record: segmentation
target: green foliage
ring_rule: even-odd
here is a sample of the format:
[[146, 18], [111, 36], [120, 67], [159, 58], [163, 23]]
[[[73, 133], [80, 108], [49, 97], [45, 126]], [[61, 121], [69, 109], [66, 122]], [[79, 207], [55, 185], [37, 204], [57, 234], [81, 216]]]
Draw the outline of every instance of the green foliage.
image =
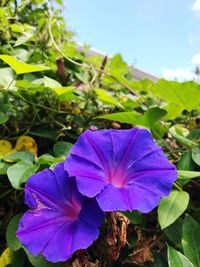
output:
[[23, 162], [19, 162], [15, 164], [8, 168], [7, 172], [8, 178], [11, 184], [15, 189], [19, 189], [21, 188], [21, 184], [26, 182], [29, 177], [37, 171], [39, 166], [31, 163]]
[[[23, 188], [29, 176], [48, 167], [52, 168], [66, 157], [80, 133], [91, 126], [95, 126], [100, 129], [109, 128], [120, 129], [138, 126], [147, 128], [152, 134], [155, 140], [162, 148], [170, 161], [174, 163], [178, 170], [178, 177], [168, 197], [161, 199], [158, 209], [148, 214], [141, 214], [136, 211], [123, 213], [130, 221], [128, 228], [128, 244], [122, 251], [117, 262], [109, 262], [110, 266], [121, 266], [125, 263], [133, 265], [136, 260], [142, 260], [139, 266], [164, 267], [200, 266], [200, 235], [200, 214], [199, 210], [200, 204], [199, 196], [200, 184], [200, 150], [199, 146], [200, 126], [199, 120], [200, 102], [200, 84], [193, 82], [183, 82], [160, 80], [154, 82], [146, 80], [136, 81], [132, 75], [130, 69], [119, 53], [112, 58], [96, 55], [87, 56], [88, 47], [79, 48], [73, 40], [73, 34], [66, 26], [62, 13], [62, 1], [49, 1], [52, 7], [51, 15], [46, 1], [24, 1], [0, 1], [0, 140], [10, 141], [6, 150], [0, 146], [0, 251], [2, 255], [0, 263], [15, 267], [76, 266], [76, 262], [53, 264], [48, 262], [41, 256], [34, 257], [22, 248], [15, 234], [21, 213], [26, 209], [23, 204]], [[98, 254], [92, 246], [86, 253], [89, 258], [101, 261], [104, 257], [98, 246]], [[17, 146], [18, 138], [23, 135], [35, 138], [32, 143], [27, 139], [21, 146]], [[109, 258], [107, 249], [105, 259]], [[106, 242], [102, 237], [101, 244]], [[103, 234], [107, 229], [102, 229]]]
[[30, 254], [30, 253], [26, 251], [28, 258], [31, 264], [35, 267], [61, 267], [61, 264], [59, 263], [55, 264], [48, 262], [40, 255], [35, 257]]
[[200, 147], [196, 147], [192, 149], [192, 158], [195, 163], [199, 165], [200, 165]]
[[16, 232], [18, 227], [19, 221], [22, 215], [20, 214], [17, 215], [13, 218], [12, 219], [9, 223], [7, 229], [6, 236], [6, 240], [9, 248], [13, 251], [19, 250], [22, 246], [17, 237], [16, 236]]
[[181, 217], [179, 218], [172, 224], [166, 228], [165, 227], [164, 232], [168, 240], [169, 241], [171, 242], [178, 247], [180, 247], [181, 246], [182, 232], [183, 219]]
[[187, 215], [185, 218], [184, 224], [183, 224], [182, 243], [183, 249], [185, 256], [192, 262], [195, 267], [199, 267], [200, 265], [200, 224], [195, 221], [191, 216]]
[[0, 112], [0, 124], [3, 124], [8, 121], [9, 117], [5, 114], [6, 113]]
[[[193, 108], [194, 108], [200, 104], [200, 85], [194, 82], [187, 82], [181, 83], [174, 81], [170, 81], [160, 80], [152, 89], [155, 94], [167, 103], [172, 104], [172, 103], [181, 109], [179, 110], [181, 111], [186, 110], [190, 112], [191, 112]], [[177, 111], [176, 109], [175, 112]]]
[[17, 74], [31, 73], [36, 72], [40, 72], [46, 70], [50, 69], [49, 68], [45, 67], [36, 66], [24, 63], [20, 61], [16, 60], [17, 59], [13, 57], [8, 55], [0, 55], [0, 59], [2, 60], [10, 66], [16, 73]]
[[191, 179], [200, 177], [200, 172], [194, 171], [183, 171], [179, 170], [178, 173], [179, 177], [178, 175], [178, 178], [183, 180], [186, 179]]
[[72, 146], [72, 145], [73, 144], [69, 143], [63, 141], [62, 141], [55, 143], [53, 148], [55, 156], [58, 157], [62, 157], [62, 156], [66, 157], [68, 154]]
[[97, 117], [100, 118], [107, 119], [109, 120], [113, 120], [124, 123], [133, 124], [137, 126], [142, 126], [151, 129], [153, 128], [154, 124], [166, 114], [165, 110], [164, 110], [157, 107], [156, 108], [152, 108], [148, 109], [142, 116], [140, 113], [133, 112], [122, 112]]
[[174, 191], [171, 192], [167, 198], [165, 198], [161, 199], [158, 209], [158, 218], [161, 229], [163, 229], [167, 227], [176, 221], [183, 213], [186, 209], [188, 205], [189, 201], [189, 195], [187, 192], [174, 190]]
[[113, 97], [105, 90], [98, 88], [99, 89], [95, 89], [96, 95], [97, 93], [97, 98], [105, 104], [117, 106], [123, 109], [123, 106]]
[[172, 248], [173, 247], [168, 246], [168, 257], [169, 267], [194, 267], [194, 266], [184, 255]]

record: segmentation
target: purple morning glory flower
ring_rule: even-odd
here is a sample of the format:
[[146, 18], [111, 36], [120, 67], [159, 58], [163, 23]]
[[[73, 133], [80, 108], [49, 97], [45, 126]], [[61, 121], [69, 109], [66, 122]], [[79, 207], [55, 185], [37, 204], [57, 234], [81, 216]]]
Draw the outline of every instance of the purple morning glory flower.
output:
[[98, 204], [103, 211], [132, 210], [137, 210], [146, 213], [150, 211], [159, 204], [160, 198], [168, 195], [173, 183], [176, 179], [177, 173], [174, 165], [170, 163], [163, 152], [160, 147], [155, 144], [148, 130], [135, 128], [130, 130], [106, 130], [92, 131], [88, 130], [81, 134], [78, 140], [72, 148], [70, 154], [65, 163], [65, 167], [70, 176], [75, 176], [76, 178], [78, 189], [83, 195], [90, 197], [96, 197]]
[[55, 167], [54, 171], [46, 169], [30, 177], [25, 188], [25, 202], [31, 209], [24, 214], [19, 224], [17, 235], [22, 244], [35, 256], [42, 253], [45, 258], [52, 262], [64, 261], [70, 258], [73, 253], [79, 249], [84, 249], [90, 246], [95, 239], [97, 239], [99, 232], [98, 228], [103, 220], [103, 213], [100, 209], [95, 199], [88, 198], [80, 194], [77, 189], [74, 177], [69, 179], [67, 172], [64, 169], [64, 163], [60, 163]]

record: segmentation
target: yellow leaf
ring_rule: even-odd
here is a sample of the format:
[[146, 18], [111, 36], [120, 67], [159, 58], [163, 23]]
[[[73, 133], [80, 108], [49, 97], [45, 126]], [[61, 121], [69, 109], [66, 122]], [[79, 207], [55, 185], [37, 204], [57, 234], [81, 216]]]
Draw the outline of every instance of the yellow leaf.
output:
[[14, 69], [17, 74], [22, 74], [27, 73], [38, 72], [47, 70], [51, 69], [45, 66], [33, 65], [25, 63], [16, 59], [15, 57], [7, 55], [0, 55], [0, 59], [4, 61], [7, 64], [13, 69]]
[[14, 150], [17, 151], [27, 151], [31, 152], [36, 155], [37, 155], [37, 151], [38, 149], [37, 145], [35, 141], [32, 137], [28, 136], [22, 136], [17, 140]]
[[4, 267], [11, 263], [12, 252], [11, 251], [9, 248], [6, 248], [2, 254], [0, 258], [0, 267]]
[[9, 141], [5, 140], [0, 140], [0, 158], [3, 158], [4, 156], [12, 151], [12, 145]]

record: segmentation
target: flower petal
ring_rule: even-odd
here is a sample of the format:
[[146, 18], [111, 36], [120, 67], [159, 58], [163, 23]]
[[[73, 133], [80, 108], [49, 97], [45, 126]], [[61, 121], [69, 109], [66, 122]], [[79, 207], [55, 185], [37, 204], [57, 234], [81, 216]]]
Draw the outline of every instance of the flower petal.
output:
[[72, 249], [73, 252], [79, 249], [85, 249], [89, 247], [98, 237], [99, 235], [99, 231], [97, 227], [91, 227], [91, 224], [87, 224], [87, 223], [81, 220], [78, 222], [76, 222], [76, 224], [74, 227], [73, 236]]
[[100, 207], [103, 211], [115, 211], [119, 210], [121, 211], [132, 210], [132, 206], [131, 206], [129, 198], [127, 194], [127, 191], [123, 188], [118, 188], [110, 184], [109, 186], [108, 184], [96, 198], [98, 203]]
[[[157, 171], [153, 170], [155, 171], [144, 172], [134, 176], [133, 177], [131, 181], [129, 181], [128, 187], [135, 186], [143, 188], [144, 187], [148, 189], [149, 191], [153, 192], [161, 197], [164, 197], [168, 195], [169, 194], [172, 187], [172, 185], [176, 178], [174, 171], [164, 170], [159, 170]], [[167, 180], [166, 178], [167, 176]]]
[[105, 186], [105, 183], [100, 180], [96, 179], [96, 180], [91, 181], [91, 179], [89, 178], [78, 176], [76, 180], [77, 182], [77, 186], [80, 193], [88, 197], [94, 197], [99, 193], [101, 192], [102, 188], [106, 187]]
[[89, 199], [87, 198], [84, 203], [83, 206], [82, 210], [81, 210], [79, 218], [83, 221], [87, 223], [87, 224], [93, 226], [91, 227], [96, 227], [100, 226], [103, 220], [104, 216], [104, 214], [100, 208], [96, 200], [97, 199]]
[[65, 209], [67, 204], [72, 204], [81, 203], [83, 196], [78, 192], [75, 180], [76, 179], [72, 178], [68, 179], [68, 174], [64, 168], [64, 161], [55, 167], [54, 171], [46, 169], [31, 176], [28, 181], [25, 188], [25, 201], [28, 206], [32, 208], [37, 208], [37, 206], [45, 205], [46, 206], [57, 209]]
[[[146, 172], [149, 171], [153, 172], [154, 170], [157, 171], [162, 170], [169, 171], [169, 172], [173, 171], [176, 176], [175, 166], [166, 158], [166, 157], [162, 150], [159, 148], [160, 149], [156, 149], [147, 155], [144, 156], [138, 160], [133, 162], [128, 167], [126, 170], [126, 175], [134, 175], [134, 173]], [[159, 161], [159, 165], [158, 163]]]
[[130, 187], [125, 189], [126, 188], [117, 188], [111, 185], [109, 185], [97, 196], [97, 200], [101, 209], [104, 211], [116, 211], [118, 210], [123, 211], [130, 210], [128, 211], [137, 210], [141, 212], [146, 213], [150, 211], [155, 207], [157, 206], [160, 200], [160, 196], [148, 190], [148, 189], [135, 186]]
[[47, 245], [48, 241], [56, 232], [63, 223], [65, 223], [65, 218], [58, 213], [57, 211], [46, 209], [41, 209], [43, 210], [35, 211], [29, 211], [24, 214], [20, 221], [17, 233], [17, 235], [22, 244], [35, 256], [42, 252], [45, 246]]
[[43, 256], [48, 260], [51, 262], [58, 262], [65, 261], [71, 257], [74, 251], [72, 249], [73, 236], [74, 232], [73, 230], [74, 224], [64, 223], [58, 227], [56, 232], [51, 237], [48, 241], [42, 252]]
[[127, 197], [129, 198], [131, 205], [131, 210], [137, 210], [143, 213], [148, 213], [158, 205], [160, 201], [160, 195], [158, 195], [155, 193], [150, 191], [148, 188], [144, 187], [143, 187], [132, 186], [127, 189]]
[[[62, 202], [63, 202], [64, 197], [62, 193], [60, 192], [60, 188], [58, 184], [53, 171], [48, 169], [46, 169], [42, 171], [35, 174], [31, 176], [26, 184], [25, 191], [25, 203], [30, 206], [30, 207], [35, 208], [39, 205], [43, 204], [43, 205], [54, 208], [61, 207], [63, 206]], [[67, 176], [67, 174], [65, 178], [69, 177]]]
[[68, 174], [64, 168], [64, 162], [60, 162], [62, 163], [57, 164], [54, 170], [55, 175], [57, 182], [57, 183], [59, 186], [60, 197], [63, 197], [63, 202], [67, 204], [68, 203], [70, 203], [76, 205], [79, 203], [82, 203], [84, 197], [81, 195], [77, 189], [77, 186], [76, 181], [74, 177], [70, 177], [70, 180]]
[[89, 247], [98, 237], [99, 235], [99, 231], [96, 227], [92, 227], [86, 223], [80, 220], [79, 220], [70, 225], [69, 224], [65, 224], [61, 226], [58, 230], [55, 235], [52, 236], [52, 237], [47, 244], [42, 253], [49, 261], [54, 262], [60, 261], [64, 261], [70, 258], [74, 252], [80, 249], [85, 249]]

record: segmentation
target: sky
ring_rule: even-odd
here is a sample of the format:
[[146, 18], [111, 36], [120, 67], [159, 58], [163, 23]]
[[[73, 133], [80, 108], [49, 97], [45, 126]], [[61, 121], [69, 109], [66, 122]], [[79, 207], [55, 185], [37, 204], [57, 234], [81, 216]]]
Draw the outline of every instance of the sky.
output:
[[120, 52], [127, 63], [158, 77], [163, 77], [167, 79], [190, 80], [196, 78], [194, 72], [197, 64], [200, 64], [200, 0], [102, 0], [64, 0], [65, 5], [64, 14], [67, 23], [67, 27], [74, 31], [76, 35], [75, 40], [80, 43], [88, 45], [111, 56]]

